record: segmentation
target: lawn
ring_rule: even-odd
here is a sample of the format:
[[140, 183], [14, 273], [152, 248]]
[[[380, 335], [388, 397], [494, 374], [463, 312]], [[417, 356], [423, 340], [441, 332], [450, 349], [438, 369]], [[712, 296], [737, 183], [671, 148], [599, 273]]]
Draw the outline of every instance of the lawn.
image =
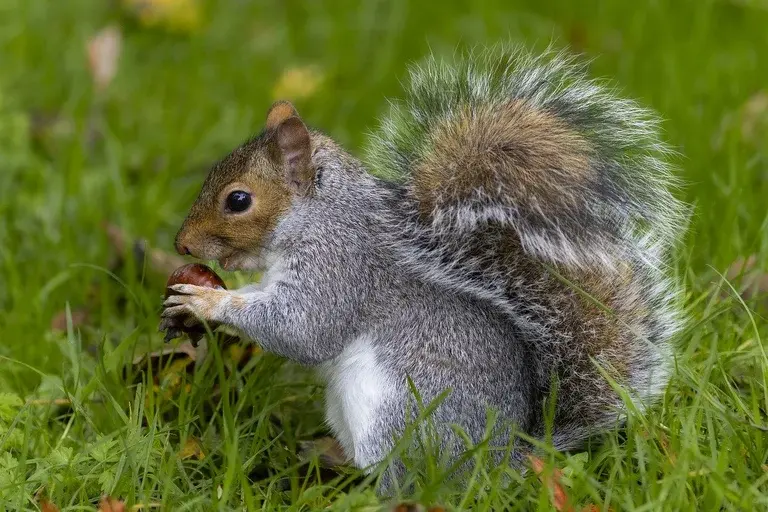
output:
[[[371, 485], [354, 474], [328, 475], [296, 458], [300, 441], [324, 435], [321, 386], [309, 371], [239, 344], [175, 357], [139, 357], [164, 346], [157, 325], [167, 267], [162, 252], [135, 250], [134, 241], [143, 240], [158, 251], [172, 251], [173, 237], [200, 187], [208, 166], [262, 126], [267, 107], [279, 96], [293, 100], [304, 118], [360, 155], [390, 97], [398, 97], [408, 63], [430, 52], [449, 54], [457, 48], [509, 40], [536, 48], [569, 46], [591, 58], [591, 74], [611, 79], [623, 92], [662, 114], [665, 139], [680, 153], [674, 162], [686, 183], [683, 198], [695, 206], [690, 230], [675, 267], [685, 284], [689, 325], [680, 337], [675, 375], [662, 404], [644, 417], [632, 415], [626, 428], [606, 435], [586, 453], [551, 453], [544, 466], [563, 470], [560, 485], [577, 511], [590, 503], [602, 510], [768, 510], [768, 358], [766, 354], [768, 299], [768, 5], [765, 0], [602, 2], [588, 1], [380, 2], [204, 1], [0, 0], [0, 506], [7, 510], [38, 510], [47, 499], [61, 510], [94, 510], [103, 494], [141, 510], [374, 509], [396, 502], [378, 500]], [[414, 492], [407, 499], [452, 510], [551, 510], [557, 503], [548, 479], [507, 470], [512, 486], [497, 486], [501, 473], [479, 474], [468, 488], [441, 477], [441, 468], [429, 460], [413, 461]], [[115, 77], [103, 86], [94, 81], [86, 50], [87, 41], [108, 26], [119, 27], [122, 44]], [[752, 256], [754, 281], [728, 274], [736, 262]], [[231, 286], [251, 276], [222, 273]]]

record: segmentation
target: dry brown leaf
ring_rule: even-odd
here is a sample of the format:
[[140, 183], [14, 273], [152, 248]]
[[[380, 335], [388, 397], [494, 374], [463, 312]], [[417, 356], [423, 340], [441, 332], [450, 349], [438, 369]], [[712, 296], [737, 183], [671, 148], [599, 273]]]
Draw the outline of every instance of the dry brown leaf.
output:
[[661, 446], [662, 450], [672, 465], [672, 466], [676, 466], [676, 455], [672, 449], [671, 449], [669, 441], [667, 436], [662, 432], [659, 436], [659, 442]]
[[45, 405], [49, 405], [66, 406], [71, 405], [71, 400], [64, 398], [58, 398], [56, 399], [32, 399], [25, 402], [29, 405], [41, 406]]
[[[528, 457], [532, 468], [542, 483], [552, 490], [552, 504], [555, 509], [560, 512], [574, 512], [574, 508], [570, 505], [568, 496], [561, 483], [562, 472], [559, 468], [554, 468], [550, 476], [544, 475], [545, 465], [544, 461], [537, 457], [530, 455]], [[597, 512], [601, 509], [595, 504], [588, 504], [580, 509], [580, 512]], [[613, 512], [613, 508], [608, 508], [606, 512]]]
[[161, 350], [136, 356], [132, 363], [136, 370], [136, 382], [140, 382], [145, 372], [151, 369], [152, 381], [149, 385], [154, 393], [146, 393], [145, 398], [148, 404], [153, 396], [164, 401], [173, 398], [183, 389], [190, 393], [192, 388], [186, 376], [194, 372], [195, 364], [198, 354], [191, 342], [187, 341], [176, 346], [166, 346]]
[[126, 508], [125, 502], [108, 496], [104, 496], [100, 501], [98, 511], [101, 512], [125, 512]]
[[273, 89], [273, 98], [277, 100], [282, 99], [299, 100], [313, 95], [322, 83], [323, 77], [318, 68], [314, 66], [287, 68], [279, 78]]
[[183, 447], [179, 453], [179, 459], [185, 460], [193, 457], [199, 460], [203, 460], [205, 456], [200, 440], [190, 435], [187, 439]]
[[417, 503], [401, 503], [396, 505], [392, 508], [392, 512], [422, 512], [425, 510], [424, 507]]
[[42, 512], [59, 512], [60, 510], [56, 505], [51, 502], [47, 500], [41, 500], [39, 503], [41, 511]]
[[[66, 310], [62, 310], [55, 314], [51, 320], [50, 329], [56, 331], [67, 331], [67, 321]], [[72, 324], [73, 328], [77, 328], [87, 323], [89, 316], [89, 312], [84, 308], [71, 311]]]
[[122, 47], [122, 34], [119, 27], [113, 25], [104, 28], [87, 41], [87, 49], [89, 68], [94, 85], [98, 91], [102, 91], [108, 87], [117, 73], [118, 63]]
[[182, 354], [187, 356], [193, 361], [195, 361], [197, 357], [197, 349], [188, 340], [175, 346], [167, 346], [160, 350], [139, 355], [135, 357], [132, 363], [134, 365], [138, 365], [145, 361], [151, 359], [160, 359], [166, 356], [171, 356], [178, 354]]
[[240, 338], [233, 336], [226, 336], [222, 342], [222, 343], [226, 348], [230, 360], [239, 368], [243, 368], [251, 358], [262, 352], [261, 348], [257, 345], [253, 343], [247, 343], [244, 347]]
[[537, 457], [530, 455], [528, 457], [532, 468], [544, 485], [552, 491], [552, 501], [553, 506], [557, 511], [561, 512], [565, 511], [569, 512], [573, 512], [574, 508], [570, 506], [568, 496], [560, 482], [563, 473], [557, 468], [553, 468], [551, 475], [544, 475], [545, 465], [544, 461]]
[[393, 512], [445, 512], [445, 508], [440, 506], [434, 506], [427, 508], [420, 504], [416, 503], [400, 503], [393, 506], [392, 511]]
[[306, 441], [301, 441], [300, 446], [299, 457], [305, 461], [313, 456], [317, 456], [321, 467], [332, 468], [343, 466], [349, 463], [349, 459], [344, 452], [342, 447], [336, 439], [332, 437], [323, 437]]

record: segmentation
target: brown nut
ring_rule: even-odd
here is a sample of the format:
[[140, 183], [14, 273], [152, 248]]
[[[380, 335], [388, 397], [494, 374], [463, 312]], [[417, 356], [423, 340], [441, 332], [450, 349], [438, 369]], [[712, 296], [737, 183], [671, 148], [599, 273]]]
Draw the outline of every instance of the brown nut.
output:
[[[220, 287], [226, 289], [224, 281], [209, 267], [205, 265], [196, 263], [191, 263], [178, 268], [172, 273], [167, 282], [165, 296], [166, 298], [176, 293], [169, 287], [179, 284], [189, 284], [206, 287]], [[197, 342], [205, 335], [206, 331], [205, 326], [199, 323], [192, 326], [188, 326], [184, 325], [185, 318], [174, 318], [164, 320], [166, 333], [165, 340], [169, 341], [180, 336], [185, 332], [193, 342]], [[216, 325], [209, 325], [209, 328], [216, 329]]]
[[166, 287], [166, 298], [174, 293], [169, 287], [179, 284], [188, 284], [212, 288], [219, 287], [226, 289], [224, 281], [216, 274], [214, 270], [205, 265], [196, 263], [191, 263], [177, 268], [168, 279]]

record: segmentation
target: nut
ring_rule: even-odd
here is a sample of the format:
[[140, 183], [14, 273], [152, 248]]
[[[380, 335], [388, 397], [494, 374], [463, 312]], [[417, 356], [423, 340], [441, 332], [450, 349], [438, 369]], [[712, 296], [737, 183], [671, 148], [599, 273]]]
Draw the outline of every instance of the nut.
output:
[[212, 288], [219, 287], [226, 289], [224, 281], [209, 267], [205, 265], [196, 263], [191, 263], [177, 268], [168, 279], [166, 287], [166, 298], [174, 293], [169, 287], [179, 284], [188, 284]]
[[[220, 287], [226, 289], [224, 281], [209, 267], [205, 265], [196, 263], [191, 263], [178, 268], [172, 273], [167, 282], [165, 296], [166, 298], [176, 293], [169, 287], [179, 284], [189, 284], [211, 288]], [[177, 318], [166, 318], [160, 327], [166, 331], [165, 340], [166, 342], [181, 336], [182, 333], [186, 333], [193, 342], [199, 341], [206, 333], [206, 329], [204, 325], [200, 323], [190, 326], [185, 325], [185, 321], [189, 318]], [[213, 330], [218, 326], [209, 324], [209, 329]]]

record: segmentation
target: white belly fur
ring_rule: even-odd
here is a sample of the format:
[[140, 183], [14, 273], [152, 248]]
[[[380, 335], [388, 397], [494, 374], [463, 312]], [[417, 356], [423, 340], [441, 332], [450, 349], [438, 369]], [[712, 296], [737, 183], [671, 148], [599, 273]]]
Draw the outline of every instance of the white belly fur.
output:
[[377, 361], [375, 350], [368, 337], [364, 335], [355, 340], [336, 358], [323, 365], [323, 373], [327, 381], [326, 400], [326, 419], [337, 440], [343, 448], [347, 456], [354, 459], [355, 466], [363, 468], [378, 461], [368, 459], [360, 448], [367, 440], [377, 410], [388, 396], [392, 396], [395, 391], [393, 380]]

